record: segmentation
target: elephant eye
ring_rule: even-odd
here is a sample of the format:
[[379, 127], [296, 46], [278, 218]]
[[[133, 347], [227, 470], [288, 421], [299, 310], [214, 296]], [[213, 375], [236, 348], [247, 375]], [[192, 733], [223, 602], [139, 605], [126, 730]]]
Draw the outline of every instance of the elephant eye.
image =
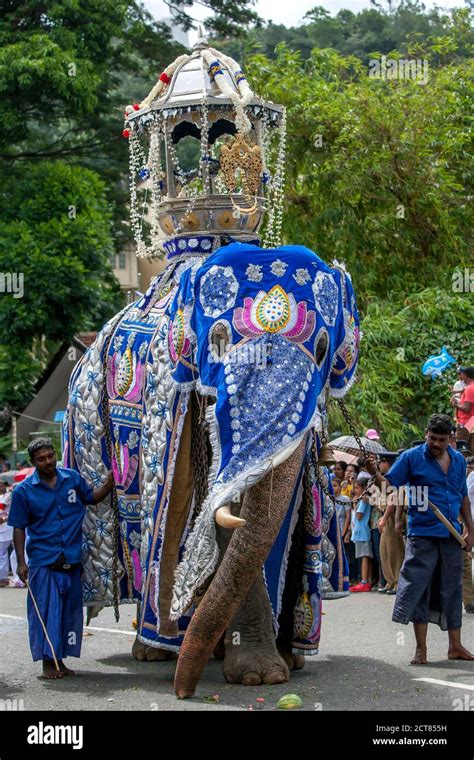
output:
[[323, 327], [318, 333], [315, 340], [315, 354], [316, 364], [319, 370], [323, 364], [327, 354], [329, 345], [329, 337], [327, 332]]

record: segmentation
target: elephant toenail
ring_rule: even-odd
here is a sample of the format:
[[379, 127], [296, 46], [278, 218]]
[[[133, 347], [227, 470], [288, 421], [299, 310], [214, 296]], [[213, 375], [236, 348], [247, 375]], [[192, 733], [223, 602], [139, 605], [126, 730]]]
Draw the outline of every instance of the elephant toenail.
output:
[[260, 685], [262, 682], [262, 678], [258, 673], [254, 672], [246, 672], [242, 679], [242, 683], [245, 685]]

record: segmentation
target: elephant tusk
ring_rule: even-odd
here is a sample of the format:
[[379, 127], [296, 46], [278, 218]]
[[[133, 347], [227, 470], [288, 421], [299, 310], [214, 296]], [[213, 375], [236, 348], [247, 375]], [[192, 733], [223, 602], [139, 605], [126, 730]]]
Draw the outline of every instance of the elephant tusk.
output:
[[231, 513], [229, 505], [225, 505], [217, 509], [215, 516], [215, 521], [220, 527], [233, 529], [241, 527], [245, 525], [246, 521], [243, 519], [235, 516]]

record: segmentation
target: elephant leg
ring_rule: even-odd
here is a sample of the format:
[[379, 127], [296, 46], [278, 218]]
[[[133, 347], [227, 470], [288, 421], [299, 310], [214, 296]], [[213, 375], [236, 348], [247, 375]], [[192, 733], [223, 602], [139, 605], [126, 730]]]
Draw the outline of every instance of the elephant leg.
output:
[[[275, 643], [271, 606], [264, 584], [262, 575], [260, 574], [232, 620], [226, 632], [223, 643], [225, 648], [225, 660], [222, 652], [224, 676], [229, 683], [241, 683], [247, 685], [255, 685], [287, 682], [289, 676], [289, 671], [295, 668], [294, 656], [288, 652], [279, 652]], [[225, 555], [233, 531], [217, 527], [217, 537], [221, 558]], [[231, 510], [234, 515], [240, 514], [242, 503], [232, 506]], [[303, 661], [300, 666], [304, 666], [304, 656]]]
[[271, 607], [261, 573], [228, 627], [225, 642], [225, 659], [223, 665], [224, 676], [228, 682], [252, 685], [283, 683], [289, 680], [289, 669], [277, 650], [273, 628]]
[[301, 654], [295, 654], [283, 649], [278, 646], [278, 650], [282, 658], [290, 671], [303, 669], [305, 665], [305, 656]]
[[305, 451], [305, 441], [302, 441], [296, 450], [273, 471], [273, 483], [271, 472], [249, 490], [247, 501], [240, 515], [247, 523], [234, 531], [223, 559], [201, 603], [195, 613], [188, 628], [180, 651], [175, 679], [175, 691], [179, 699], [193, 696], [198, 681], [206, 663], [223, 633], [229, 626], [242, 603], [261, 575], [261, 569], [277, 536], [287, 511]]

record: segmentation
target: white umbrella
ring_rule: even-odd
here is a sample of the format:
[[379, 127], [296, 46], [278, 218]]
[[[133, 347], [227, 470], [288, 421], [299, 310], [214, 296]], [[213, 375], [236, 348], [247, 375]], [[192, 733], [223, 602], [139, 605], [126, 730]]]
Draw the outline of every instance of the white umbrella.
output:
[[[328, 443], [332, 448], [344, 451], [357, 457], [360, 457], [364, 453], [354, 436], [341, 436]], [[365, 437], [361, 437], [361, 441], [367, 453], [380, 454], [390, 453], [377, 441]]]

